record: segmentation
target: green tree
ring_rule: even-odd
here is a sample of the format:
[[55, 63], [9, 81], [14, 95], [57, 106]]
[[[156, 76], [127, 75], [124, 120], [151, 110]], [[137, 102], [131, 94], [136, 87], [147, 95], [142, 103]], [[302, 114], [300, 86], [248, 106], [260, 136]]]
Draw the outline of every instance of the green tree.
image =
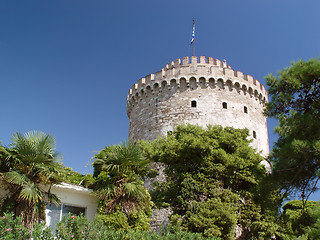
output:
[[95, 155], [95, 160], [93, 164], [95, 181], [93, 186], [100, 201], [99, 207], [100, 218], [108, 225], [112, 226], [116, 229], [128, 229], [130, 228], [142, 230], [147, 230], [150, 228], [149, 221], [149, 217], [151, 214], [151, 208], [152, 204], [150, 196], [143, 184], [143, 178], [147, 175], [150, 170], [150, 161], [145, 159], [139, 146], [131, 142], [109, 146], [103, 149], [100, 153]]
[[[64, 167], [60, 161], [60, 156], [55, 150], [55, 140], [53, 136], [34, 131], [25, 134], [15, 133], [12, 138], [12, 142], [9, 147], [1, 146], [0, 152], [1, 162], [1, 181], [8, 190], [8, 195], [2, 207], [2, 212], [11, 211], [17, 216], [21, 216], [24, 225], [31, 229], [34, 223], [44, 218], [44, 209], [47, 202], [59, 203], [59, 198], [50, 192], [50, 185], [58, 183], [62, 180], [59, 176], [64, 169]], [[49, 188], [44, 187], [46, 184]]]
[[310, 194], [316, 190], [316, 185], [319, 179], [320, 155], [320, 61], [317, 59], [312, 59], [308, 61], [301, 60], [296, 62], [292, 62], [290, 67], [280, 71], [276, 77], [272, 73], [266, 77], [267, 82], [271, 99], [267, 106], [266, 113], [270, 116], [274, 117], [279, 120], [279, 126], [274, 130], [279, 134], [279, 138], [274, 147], [270, 158], [273, 164], [273, 174], [275, 179], [282, 191], [284, 198], [293, 193], [300, 193], [301, 199], [307, 199]]
[[265, 168], [261, 163], [264, 159], [249, 146], [248, 131], [218, 126], [208, 126], [206, 130], [198, 126], [188, 125], [179, 127], [166, 137], [153, 142], [142, 141], [140, 144], [149, 158], [156, 162], [163, 162], [166, 166], [165, 172], [167, 176], [167, 182], [157, 184], [156, 189], [152, 194], [155, 203], [160, 207], [167, 203], [172, 207], [174, 214], [171, 219], [173, 223], [180, 225], [183, 229], [194, 232], [200, 232], [209, 237], [217, 236], [226, 239], [234, 239], [236, 225], [243, 230], [241, 235], [244, 239], [259, 238], [270, 238], [275, 231], [277, 227], [274, 223], [277, 212], [277, 195], [270, 184], [266, 184], [268, 176]]
[[294, 200], [289, 202], [288, 202], [283, 206], [283, 210], [281, 216], [281, 222], [282, 232], [286, 234], [284, 234], [279, 236], [279, 239], [320, 239], [320, 203], [318, 202], [310, 201], [304, 202], [300, 200]]

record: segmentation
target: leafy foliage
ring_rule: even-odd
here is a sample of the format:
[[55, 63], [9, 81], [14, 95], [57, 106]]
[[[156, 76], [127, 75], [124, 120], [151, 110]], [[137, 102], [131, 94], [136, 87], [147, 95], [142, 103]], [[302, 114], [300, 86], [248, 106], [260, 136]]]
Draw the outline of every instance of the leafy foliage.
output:
[[320, 239], [320, 203], [318, 202], [310, 201], [304, 202], [300, 200], [294, 200], [287, 203], [283, 207], [283, 211], [281, 217], [281, 225], [283, 234], [279, 236], [278, 235], [279, 239]]
[[45, 222], [42, 222], [34, 224], [31, 235], [32, 235], [32, 240], [52, 240], [57, 239], [53, 236], [52, 232], [50, 228], [46, 226]]
[[68, 217], [64, 217], [61, 222], [57, 224], [56, 233], [52, 234], [51, 229], [46, 227], [44, 223], [34, 225], [32, 232], [30, 233], [27, 228], [22, 225], [22, 221], [20, 217], [15, 218], [12, 214], [6, 214], [0, 218], [0, 238], [4, 240], [23, 240], [30, 239], [30, 237], [35, 240], [52, 240], [56, 239], [61, 240], [71, 240], [75, 239], [80, 240], [155, 240], [174, 240], [178, 239], [185, 240], [201, 240], [205, 239], [212, 240], [219, 240], [219, 238], [204, 238], [201, 234], [197, 234], [183, 231], [175, 228], [170, 228], [165, 231], [160, 233], [137, 230], [119, 231], [115, 231], [109, 227], [105, 226], [104, 222], [99, 219], [95, 219], [94, 221], [90, 221], [83, 216], [75, 216], [69, 215]]
[[77, 185], [81, 185], [85, 187], [91, 187], [94, 181], [92, 174], [88, 174], [84, 175], [74, 171], [71, 168], [67, 167], [66, 167], [64, 171], [61, 174], [62, 179], [63, 177], [63, 181], [69, 183]]
[[93, 164], [94, 170], [94, 177], [96, 177], [102, 172], [108, 172], [111, 177], [121, 178], [127, 176], [133, 175], [144, 176], [148, 174], [150, 161], [145, 159], [141, 150], [135, 143], [131, 142], [124, 142], [118, 145], [114, 145], [104, 148], [100, 153], [95, 155], [95, 160]]
[[67, 240], [72, 239], [77, 239], [82, 240], [88, 239], [89, 235], [90, 235], [90, 231], [94, 231], [91, 229], [90, 222], [88, 219], [83, 216], [71, 216], [70, 213], [68, 217], [63, 217], [62, 221], [57, 224], [56, 233], [57, 240], [58, 239], [63, 239]]
[[[181, 225], [182, 229], [195, 232], [201, 232], [207, 237], [220, 236], [226, 239], [233, 239], [235, 226], [241, 226], [243, 236], [248, 239], [252, 236], [264, 238], [271, 237], [277, 227], [274, 223], [277, 210], [277, 193], [267, 181], [266, 169], [261, 163], [264, 159], [249, 146], [250, 141], [247, 140], [248, 130], [241, 130], [216, 126], [208, 126], [207, 131], [198, 126], [188, 125], [179, 127], [171, 134], [154, 142], [143, 141], [140, 143], [147, 156], [154, 161], [166, 164], [165, 172], [167, 176], [167, 182], [159, 183], [152, 195], [156, 204], [160, 207], [166, 201], [173, 209], [175, 214], [171, 220], [175, 223]], [[270, 208], [266, 206], [275, 206]]]
[[19, 240], [23, 240], [28, 239], [31, 235], [28, 230], [28, 229], [23, 226], [22, 225], [22, 221], [21, 217], [14, 218], [12, 213], [6, 213], [1, 217], [0, 218], [0, 239], [5, 240], [10, 240], [14, 239]]
[[109, 146], [104, 149], [98, 154], [94, 155], [96, 159], [93, 164], [95, 181], [93, 185], [99, 200], [99, 208], [100, 218], [108, 225], [112, 226], [116, 229], [131, 229], [147, 230], [150, 228], [149, 221], [149, 217], [152, 213], [151, 208], [152, 204], [150, 196], [146, 188], [144, 187], [142, 179], [147, 175], [150, 170], [150, 162], [145, 159], [139, 146], [134, 143], [129, 142], [118, 145]]
[[279, 72], [277, 76], [271, 74], [266, 77], [267, 83], [269, 86], [269, 93], [272, 97], [270, 102], [267, 106], [266, 112], [269, 116], [273, 116], [279, 120], [279, 126], [274, 130], [279, 134], [279, 138], [275, 145], [271, 157], [273, 164], [273, 171], [275, 179], [282, 191], [283, 197], [296, 192], [300, 193], [302, 199], [307, 199], [311, 192], [316, 191], [316, 185], [319, 179], [320, 155], [320, 62], [317, 58], [305, 61], [292, 62], [290, 67]]
[[[187, 232], [172, 228], [166, 231], [161, 233], [138, 230], [129, 229], [125, 231], [114, 231], [111, 227], [105, 226], [105, 222], [101, 221], [101, 219], [96, 219], [92, 222], [88, 220], [82, 216], [69, 216], [68, 218], [64, 218], [57, 227], [57, 239], [64, 240], [76, 239], [95, 240], [104, 240], [108, 239], [121, 240], [142, 240], [140, 239], [149, 240], [174, 240], [178, 239], [185, 240], [183, 239], [194, 240], [206, 239], [208, 238], [203, 238], [201, 234], [196, 234]], [[209, 238], [212, 240], [220, 240], [217, 238]]]

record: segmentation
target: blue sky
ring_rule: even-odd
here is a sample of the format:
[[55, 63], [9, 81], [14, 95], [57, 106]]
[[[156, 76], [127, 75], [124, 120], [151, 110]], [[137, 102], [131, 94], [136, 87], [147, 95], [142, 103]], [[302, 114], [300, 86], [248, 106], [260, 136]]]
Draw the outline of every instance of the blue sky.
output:
[[[126, 96], [130, 88], [138, 79], [159, 70], [171, 61], [191, 54], [190, 45], [192, 18], [196, 18], [196, 55], [208, 56], [220, 59], [226, 59], [232, 68], [253, 76], [265, 84], [264, 76], [289, 66], [292, 60], [316, 58], [320, 56], [320, 1], [316, 0], [303, 1], [299, 0], [243, 0], [218, 1], [212, 0], [170, 0], [155, 1], [139, 0], [109, 1], [57, 0], [53, 1], [33, 0], [1, 0], [0, 5], [0, 76], [1, 88], [0, 101], [2, 109], [0, 116], [0, 139], [3, 144], [9, 144], [11, 135], [15, 132], [25, 132], [31, 130], [37, 130], [54, 135], [57, 141], [57, 150], [64, 155], [64, 164], [81, 173], [92, 173], [92, 166], [85, 167], [96, 152], [108, 145], [117, 144], [128, 138], [128, 119], [126, 115]], [[276, 138], [273, 132], [275, 120], [269, 120], [269, 138], [272, 144]]]

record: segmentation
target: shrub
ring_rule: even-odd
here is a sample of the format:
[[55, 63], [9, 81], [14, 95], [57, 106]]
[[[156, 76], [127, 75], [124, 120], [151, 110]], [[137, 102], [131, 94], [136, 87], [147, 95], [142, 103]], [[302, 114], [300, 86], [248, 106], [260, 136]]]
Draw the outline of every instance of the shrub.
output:
[[132, 229], [116, 231], [110, 227], [105, 225], [104, 221], [98, 218], [91, 222], [83, 216], [73, 216], [69, 215], [68, 218], [64, 217], [62, 221], [57, 225], [56, 235], [57, 239], [62, 240], [70, 240], [75, 239], [84, 240], [174, 240], [178, 239], [183, 240], [196, 240], [205, 239], [218, 240], [221, 238], [206, 238], [200, 233], [192, 233], [183, 231], [179, 228], [171, 226], [169, 227], [161, 233]]
[[[69, 216], [67, 217], [63, 217], [62, 221], [57, 224], [56, 233], [56, 235], [57, 239], [66, 240], [75, 239], [80, 240], [85, 239], [83, 240], [89, 239], [91, 227], [91, 222], [85, 217], [81, 215], [82, 216], [73, 216], [69, 214]], [[97, 230], [99, 229], [94, 229]]]
[[32, 233], [29, 232], [27, 228], [23, 226], [21, 218], [17, 218], [13, 217], [13, 214], [6, 214], [0, 218], [0, 240], [24, 240], [33, 238], [33, 240], [71, 240], [75, 239], [80, 240], [174, 240], [178, 239], [183, 240], [198, 240], [203, 239], [214, 240], [218, 240], [221, 238], [206, 238], [200, 233], [194, 233], [183, 231], [178, 227], [169, 226], [163, 231], [159, 233], [154, 231], [150, 232], [141, 230], [130, 229], [126, 231], [116, 231], [105, 225], [101, 219], [97, 218], [93, 221], [90, 221], [83, 216], [75, 216], [69, 215], [68, 217], [64, 217], [62, 221], [57, 224], [56, 233], [55, 237], [51, 232], [51, 229], [45, 226], [45, 223], [38, 224], [34, 224]]
[[33, 228], [32, 235], [33, 240], [54, 240], [54, 236], [51, 231], [51, 228], [47, 227], [44, 222], [39, 224], [34, 224]]
[[0, 219], [0, 239], [5, 240], [13, 240], [11, 239], [20, 240], [24, 240], [30, 238], [31, 234], [29, 233], [28, 229], [23, 226], [22, 223], [22, 218], [20, 217], [15, 218], [12, 213], [5, 213]]

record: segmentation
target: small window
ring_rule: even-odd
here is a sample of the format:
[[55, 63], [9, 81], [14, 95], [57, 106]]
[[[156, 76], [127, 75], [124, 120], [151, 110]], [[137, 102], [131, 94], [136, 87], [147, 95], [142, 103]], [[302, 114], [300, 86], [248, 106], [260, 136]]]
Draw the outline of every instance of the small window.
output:
[[227, 109], [227, 104], [228, 103], [224, 102], [222, 104], [223, 109]]
[[245, 105], [244, 108], [244, 113], [248, 113], [248, 109]]
[[257, 132], [253, 131], [253, 138], [257, 139], [256, 138], [256, 133]]
[[191, 100], [191, 107], [197, 107], [197, 103], [194, 99], [192, 102]]

